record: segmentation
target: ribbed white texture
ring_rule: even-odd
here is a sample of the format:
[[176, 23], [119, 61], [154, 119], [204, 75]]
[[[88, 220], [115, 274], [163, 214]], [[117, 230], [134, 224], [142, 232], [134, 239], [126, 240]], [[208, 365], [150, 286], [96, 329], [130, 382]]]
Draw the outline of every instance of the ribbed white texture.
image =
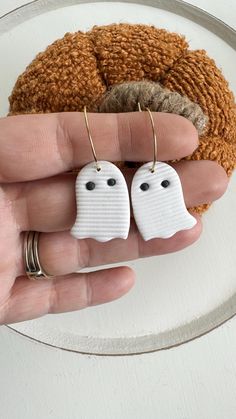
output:
[[[75, 223], [71, 230], [71, 234], [78, 239], [89, 238], [93, 238], [100, 242], [104, 242], [116, 238], [121, 238], [126, 239], [128, 235], [130, 223], [130, 209], [129, 196], [126, 182], [122, 173], [114, 164], [106, 161], [98, 161], [101, 170], [97, 172], [95, 162], [92, 162], [83, 167], [79, 173], [76, 180], [76, 193], [77, 215]], [[91, 181], [95, 183], [95, 189], [89, 191], [86, 187], [86, 183]], [[109, 178], [114, 178], [116, 182], [115, 186], [109, 186], [107, 182]]]
[[[172, 236], [178, 231], [192, 228], [196, 223], [196, 219], [187, 211], [184, 200], [181, 183], [177, 172], [168, 164], [156, 161], [154, 174], [150, 170], [153, 163], [149, 162], [140, 167], [135, 174], [132, 183], [131, 190], [131, 194], [134, 217], [140, 233], [145, 241], [155, 238], [168, 238]], [[142, 183], [149, 183], [149, 189], [144, 191], [139, 188]], [[161, 186], [162, 180], [168, 180], [170, 183], [167, 189]]]

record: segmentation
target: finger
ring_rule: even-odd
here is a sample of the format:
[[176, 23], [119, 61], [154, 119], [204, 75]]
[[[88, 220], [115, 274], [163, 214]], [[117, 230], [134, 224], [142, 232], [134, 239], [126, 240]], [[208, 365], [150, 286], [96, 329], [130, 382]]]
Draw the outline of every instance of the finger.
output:
[[[9, 200], [14, 203], [13, 208], [16, 221], [21, 231], [34, 230], [44, 232], [52, 232], [69, 230], [72, 226], [76, 217], [75, 186], [76, 175], [68, 174], [64, 174], [48, 179], [25, 183], [4, 185], [4, 190]], [[209, 161], [182, 161], [172, 165], [178, 173], [182, 184], [185, 202], [186, 206], [190, 208], [196, 206], [206, 203], [212, 202], [220, 197], [226, 190], [228, 183], [228, 178], [223, 168], [215, 162]], [[129, 189], [136, 169], [126, 169], [124, 173]]]
[[[55, 233], [44, 233], [40, 234], [39, 247], [40, 262], [47, 273], [53, 275], [64, 275], [78, 271], [84, 268], [89, 267], [121, 262], [149, 256], [159, 255], [178, 251], [194, 243], [200, 236], [202, 229], [202, 225], [200, 216], [193, 214], [198, 223], [192, 229], [180, 231], [170, 238], [166, 239], [153, 239], [145, 242], [141, 237], [135, 224], [134, 220], [131, 220], [131, 225], [128, 238], [126, 240], [120, 239], [114, 239], [110, 241], [102, 243], [92, 239], [75, 240], [68, 231]], [[18, 276], [25, 274], [23, 263], [19, 267]]]
[[[0, 119], [0, 182], [28, 181], [51, 176], [70, 170], [75, 167], [80, 167], [92, 160], [93, 158], [83, 113], [75, 112], [63, 113], [14, 116]], [[98, 159], [112, 161], [150, 161], [153, 157], [153, 139], [152, 126], [147, 112], [134, 112], [130, 113], [104, 114], [92, 113], [88, 115], [90, 129]], [[178, 115], [154, 112], [153, 116], [158, 132], [158, 160], [169, 160], [181, 158], [192, 153], [198, 147], [198, 136], [195, 127], [186, 119]]]
[[13, 323], [31, 319], [42, 316], [48, 313], [57, 313], [78, 310], [88, 307], [109, 302], [119, 298], [128, 292], [134, 283], [135, 275], [133, 271], [128, 267], [117, 267], [119, 268], [105, 269], [89, 273], [83, 273], [51, 279], [43, 279], [35, 281], [30, 280], [26, 277], [22, 277], [17, 279], [12, 289], [12, 294], [5, 305], [0, 306], [0, 324]]

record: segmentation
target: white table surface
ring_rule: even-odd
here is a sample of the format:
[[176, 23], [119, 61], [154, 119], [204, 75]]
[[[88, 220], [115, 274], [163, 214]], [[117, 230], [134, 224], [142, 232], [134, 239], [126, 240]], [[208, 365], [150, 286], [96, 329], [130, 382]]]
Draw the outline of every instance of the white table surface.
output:
[[[152, 419], [236, 419], [236, 317], [210, 333], [198, 339], [170, 350], [125, 357], [101, 357], [81, 355], [48, 347], [24, 338], [4, 327], [0, 328], [0, 419], [47, 419], [51, 418], [62, 419], [141, 419], [145, 418]], [[219, 0], [191, 0], [190, 3], [201, 7], [233, 26], [236, 20], [236, 2], [229, 0], [223, 2]], [[0, 16], [14, 8], [27, 2], [23, 0], [0, 0]]]

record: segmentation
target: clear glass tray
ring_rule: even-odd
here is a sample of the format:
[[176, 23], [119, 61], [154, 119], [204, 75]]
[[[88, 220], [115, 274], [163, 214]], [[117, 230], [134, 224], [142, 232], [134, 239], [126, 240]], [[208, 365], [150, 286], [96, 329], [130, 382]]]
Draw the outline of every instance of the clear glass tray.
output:
[[[172, 254], [135, 261], [128, 263], [138, 273], [135, 287], [123, 298], [107, 304], [76, 312], [57, 315], [49, 315], [38, 319], [8, 326], [13, 330], [23, 335], [49, 345], [76, 352], [105, 355], [129, 355], [164, 349], [177, 345], [202, 335], [221, 324], [234, 315], [236, 311], [236, 279], [235, 264], [236, 244], [235, 238], [236, 226], [236, 177], [234, 173], [227, 193], [203, 216], [204, 230], [199, 241], [185, 250]], [[8, 109], [8, 98], [17, 77], [31, 61], [38, 52], [44, 50], [46, 46], [69, 31], [88, 30], [94, 25], [122, 22], [151, 24], [184, 34], [189, 42], [191, 49], [204, 48], [222, 70], [233, 91], [236, 92], [235, 52], [236, 44], [236, 32], [219, 20], [199, 9], [186, 3], [174, 0], [113, 2], [58, 0], [36, 0], [0, 18], [0, 44], [1, 60], [0, 83], [0, 115], [4, 116]]]

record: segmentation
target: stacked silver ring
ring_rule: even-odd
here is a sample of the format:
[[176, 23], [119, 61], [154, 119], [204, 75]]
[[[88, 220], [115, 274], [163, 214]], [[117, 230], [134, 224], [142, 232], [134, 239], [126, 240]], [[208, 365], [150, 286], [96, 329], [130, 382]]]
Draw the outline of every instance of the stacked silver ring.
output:
[[25, 268], [27, 276], [31, 279], [49, 278], [53, 277], [49, 275], [45, 272], [40, 263], [39, 256], [39, 237], [40, 233], [38, 232], [32, 231], [28, 231], [25, 233], [24, 240], [24, 256]]

